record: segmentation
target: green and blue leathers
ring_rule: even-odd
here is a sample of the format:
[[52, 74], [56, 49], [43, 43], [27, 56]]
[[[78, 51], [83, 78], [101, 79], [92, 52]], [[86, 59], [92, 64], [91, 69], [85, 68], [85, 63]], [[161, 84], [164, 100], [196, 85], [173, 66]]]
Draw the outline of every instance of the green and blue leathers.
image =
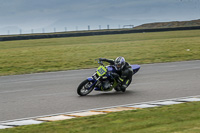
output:
[[[93, 75], [82, 82], [80, 84], [77, 89], [77, 93], [81, 96], [85, 96], [89, 94], [92, 90], [101, 91], [110, 91], [114, 89], [117, 91], [119, 91], [119, 84], [118, 80], [121, 79], [117, 76], [115, 67], [112, 65], [104, 66], [103, 62], [101, 60], [97, 59], [97, 60], [100, 65], [97, 69], [96, 71]], [[134, 73], [132, 74], [135, 74], [140, 68], [140, 66], [138, 65], [131, 65], [132, 68]]]

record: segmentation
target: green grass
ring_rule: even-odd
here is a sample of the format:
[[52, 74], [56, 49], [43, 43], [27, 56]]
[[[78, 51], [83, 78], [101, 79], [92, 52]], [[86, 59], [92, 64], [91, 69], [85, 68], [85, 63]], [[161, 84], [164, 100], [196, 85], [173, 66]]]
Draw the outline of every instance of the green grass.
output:
[[[192, 60], [200, 60], [200, 30], [192, 30], [190, 31], [180, 31], [162, 32], [148, 33], [128, 34], [112, 35], [98, 36], [76, 37], [64, 38], [31, 40], [0, 42], [0, 75], [7, 75], [54, 71], [67, 70], [73, 69], [88, 68], [98, 67], [94, 59], [101, 57], [110, 58], [115, 58], [118, 56], [124, 56], [129, 63], [134, 64], [138, 64], [162, 62], [166, 62]], [[163, 133], [167, 132], [186, 133], [200, 133], [200, 102], [195, 102], [193, 103], [188, 103], [177, 105], [145, 109], [132, 111], [128, 111], [116, 113], [112, 113], [105, 115], [94, 116], [90, 117], [78, 118], [70, 120], [46, 123], [35, 125], [25, 126], [8, 129], [0, 130], [0, 133], [33, 133], [37, 132], [54, 133], [61, 133], [65, 132], [76, 133], [74, 132], [89, 133], [99, 132], [106, 133], [128, 132], [141, 133], [158, 132]]]
[[[129, 63], [134, 64], [154, 63], [159, 62], [168, 62], [190, 60], [196, 60], [200, 59], [200, 30], [192, 30], [190, 31], [176, 31], [164, 32], [128, 34], [110, 35], [95, 36], [77, 37], [49, 39], [26, 40], [18, 41], [10, 41], [0, 42], [0, 76], [5, 75], [21, 74], [30, 73], [42, 72], [55, 71], [76, 69], [85, 68], [93, 68], [98, 66], [94, 59], [101, 57], [110, 58], [115, 58], [118, 56], [124, 56]], [[191, 51], [187, 51], [188, 48]]]
[[153, 108], [149, 108], [130, 111], [126, 111], [114, 113], [110, 113], [105, 115], [101, 115], [88, 117], [76, 118], [74, 119], [61, 121], [44, 123], [39, 125], [32, 125], [19, 127], [8, 129], [0, 130], [0, 133], [58, 133], [104, 133], [153, 133], [200, 133], [200, 112], [199, 114], [200, 106], [200, 102], [190, 102], [192, 103], [187, 103], [176, 105], [165, 106]]

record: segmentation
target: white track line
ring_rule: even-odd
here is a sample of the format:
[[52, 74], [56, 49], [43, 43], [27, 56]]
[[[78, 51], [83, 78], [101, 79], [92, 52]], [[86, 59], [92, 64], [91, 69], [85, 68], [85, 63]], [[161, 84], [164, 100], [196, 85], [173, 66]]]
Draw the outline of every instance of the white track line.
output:
[[4, 121], [0, 121], [0, 126], [1, 124], [1, 123], [5, 123], [17, 121], [21, 121], [30, 119], [34, 119], [44, 117], [48, 117], [60, 115], [67, 114], [77, 113], [89, 111], [94, 110], [99, 110], [111, 108], [122, 107], [132, 106], [137, 105], [144, 104], [148, 104], [160, 102], [169, 101], [173, 101], [182, 99], [191, 98], [200, 97], [200, 95], [196, 95], [198, 96], [193, 96], [183, 97], [168, 99], [163, 100], [151, 101], [138, 103], [128, 104], [122, 105], [112, 106], [106, 107], [96, 108], [83, 110], [75, 111], [60, 113], [55, 114], [47, 115], [38, 116], [25, 118], [10, 120]]

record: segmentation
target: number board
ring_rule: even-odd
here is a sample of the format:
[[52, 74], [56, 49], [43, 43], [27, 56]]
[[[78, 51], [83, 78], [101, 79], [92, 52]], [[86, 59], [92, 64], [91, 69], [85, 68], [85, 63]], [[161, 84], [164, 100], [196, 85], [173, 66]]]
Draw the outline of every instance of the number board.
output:
[[103, 68], [99, 69], [98, 71], [102, 76], [105, 72], [103, 69]]
[[100, 66], [97, 71], [97, 73], [99, 76], [103, 76], [107, 71], [104, 67]]

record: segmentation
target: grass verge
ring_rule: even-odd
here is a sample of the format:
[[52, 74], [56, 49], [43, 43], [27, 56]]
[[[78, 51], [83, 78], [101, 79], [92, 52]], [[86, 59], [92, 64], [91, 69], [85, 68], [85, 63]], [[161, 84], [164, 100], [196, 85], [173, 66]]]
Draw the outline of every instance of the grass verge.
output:
[[137, 64], [163, 62], [181, 61], [188, 60], [195, 60], [200, 59], [200, 53], [199, 55], [200, 47], [200, 30], [193, 30], [189, 31], [175, 31], [165, 32], [145, 33], [141, 33], [112, 35], [92, 36], [80, 37], [58, 38], [48, 39], [28, 40], [16, 41], [0, 42], [0, 76], [5, 75], [21, 74], [52, 71], [67, 70], [85, 68], [90, 68], [97, 67], [97, 63], [93, 60], [100, 57], [111, 58], [115, 58], [118, 56], [124, 56], [129, 63], [133, 64]]
[[105, 115], [101, 115], [88, 117], [77, 118], [69, 120], [53, 122], [49, 122], [38, 125], [32, 125], [19, 127], [8, 129], [0, 130], [0, 133], [34, 133], [38, 132], [45, 133], [73, 133], [77, 132], [86, 133], [123, 133], [127, 132], [140, 133], [180, 133], [200, 133], [200, 112], [199, 114], [200, 106], [200, 102], [192, 102], [190, 103], [185, 103], [183, 104], [166, 106], [151, 108], [142, 109], [130, 111], [126, 111], [114, 113], [110, 113]]

